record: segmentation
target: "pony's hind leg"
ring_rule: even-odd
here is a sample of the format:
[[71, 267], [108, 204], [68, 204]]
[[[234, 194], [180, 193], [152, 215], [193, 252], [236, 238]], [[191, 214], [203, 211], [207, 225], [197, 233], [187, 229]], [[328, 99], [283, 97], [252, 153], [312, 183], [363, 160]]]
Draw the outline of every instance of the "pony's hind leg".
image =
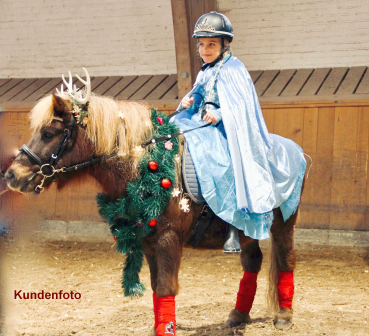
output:
[[271, 229], [272, 237], [271, 262], [270, 268], [268, 297], [269, 305], [272, 309], [275, 315], [274, 324], [277, 329], [284, 329], [292, 326], [292, 316], [293, 314], [292, 303], [294, 291], [293, 272], [296, 264], [296, 257], [293, 238], [294, 234], [294, 228], [297, 218], [297, 212], [284, 222], [281, 211], [279, 208], [274, 209], [274, 221]]
[[243, 278], [241, 279], [235, 308], [230, 313], [226, 325], [229, 327], [233, 327], [243, 323], [250, 323], [251, 319], [249, 314], [254, 300], [257, 286], [257, 276], [261, 267], [263, 256], [259, 246], [259, 241], [249, 238], [246, 243], [241, 246], [241, 262], [244, 272]]

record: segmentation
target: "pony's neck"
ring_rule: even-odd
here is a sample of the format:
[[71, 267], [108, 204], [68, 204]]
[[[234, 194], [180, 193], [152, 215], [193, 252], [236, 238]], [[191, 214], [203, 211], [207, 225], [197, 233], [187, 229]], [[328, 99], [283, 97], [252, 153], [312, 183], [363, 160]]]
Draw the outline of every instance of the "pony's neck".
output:
[[121, 197], [126, 194], [127, 183], [131, 181], [134, 177], [131, 169], [129, 164], [124, 162], [118, 162], [113, 159], [107, 162], [103, 162], [96, 166], [92, 173], [93, 175], [102, 187], [103, 193], [107, 195], [110, 200], [115, 200]]

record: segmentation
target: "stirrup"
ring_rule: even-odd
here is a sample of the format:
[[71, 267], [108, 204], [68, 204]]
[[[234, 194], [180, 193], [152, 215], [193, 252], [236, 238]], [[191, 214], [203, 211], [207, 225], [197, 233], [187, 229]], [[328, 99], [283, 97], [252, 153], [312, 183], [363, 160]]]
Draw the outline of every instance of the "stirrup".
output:
[[223, 247], [223, 253], [228, 254], [237, 254], [241, 252], [241, 248], [238, 235], [238, 229], [234, 226], [229, 224], [228, 229], [228, 233], [226, 239], [226, 241]]

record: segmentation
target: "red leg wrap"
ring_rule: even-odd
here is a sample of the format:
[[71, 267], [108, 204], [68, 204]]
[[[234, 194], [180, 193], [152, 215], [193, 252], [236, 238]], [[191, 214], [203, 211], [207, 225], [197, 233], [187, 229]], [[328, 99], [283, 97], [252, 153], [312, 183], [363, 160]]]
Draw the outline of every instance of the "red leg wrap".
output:
[[165, 297], [157, 297], [158, 307], [158, 325], [156, 331], [156, 336], [160, 336], [175, 335], [176, 324], [175, 315], [175, 296], [169, 296]]
[[235, 309], [239, 310], [240, 312], [244, 312], [249, 313], [251, 309], [254, 299], [256, 291], [257, 285], [257, 277], [258, 273], [244, 272], [244, 275], [240, 282], [239, 290], [237, 295], [237, 299]]
[[153, 296], [153, 306], [155, 321], [154, 328], [157, 328], [159, 323], [158, 320], [158, 299], [156, 294], [154, 291]]
[[285, 272], [280, 272], [282, 271], [279, 272], [277, 288], [278, 289], [279, 305], [281, 307], [288, 308], [292, 309], [292, 303], [294, 292], [294, 290], [293, 271]]

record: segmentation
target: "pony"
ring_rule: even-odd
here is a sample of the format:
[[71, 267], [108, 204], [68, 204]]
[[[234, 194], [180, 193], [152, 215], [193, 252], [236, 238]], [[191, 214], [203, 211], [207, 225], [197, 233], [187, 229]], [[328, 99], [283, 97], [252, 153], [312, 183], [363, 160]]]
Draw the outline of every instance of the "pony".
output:
[[[128, 184], [138, 178], [140, 161], [148, 151], [149, 146], [143, 148], [141, 144], [150, 140], [153, 134], [152, 112], [148, 105], [140, 102], [118, 101], [108, 97], [102, 97], [91, 94], [89, 76], [86, 70], [86, 82], [78, 77], [86, 86], [85, 91], [72, 87], [71, 74], [69, 84], [63, 79], [69, 92], [59, 91], [45, 97], [37, 103], [30, 113], [30, 124], [33, 131], [31, 139], [22, 149], [6, 172], [5, 177], [10, 188], [23, 193], [35, 191], [39, 192], [50, 183], [51, 175], [61, 186], [68, 180], [79, 174], [90, 174], [99, 181], [107, 200], [114, 201], [126, 194]], [[157, 224], [150, 233], [142, 239], [143, 253], [149, 265], [155, 317], [154, 328], [150, 331], [151, 335], [175, 335], [175, 304], [174, 299], [179, 290], [178, 276], [183, 248], [193, 232], [194, 226], [202, 211], [202, 205], [192, 202], [184, 212], [179, 197], [171, 197], [160, 216]], [[298, 215], [298, 209], [285, 223], [280, 209], [276, 207], [271, 232], [272, 249], [270, 254], [272, 259], [269, 277], [268, 303], [274, 313], [274, 324], [277, 329], [284, 329], [292, 325], [293, 272], [296, 262], [293, 238], [295, 225]], [[240, 233], [241, 249], [240, 258], [244, 273], [240, 283], [235, 309], [230, 312], [226, 325], [232, 327], [245, 323], [251, 323], [250, 313], [257, 286], [257, 275], [260, 271], [263, 257], [258, 241]], [[217, 217], [211, 225], [208, 235], [217, 234], [221, 236], [225, 232], [227, 224]], [[176, 185], [181, 185], [182, 178], [180, 166], [181, 162], [177, 159], [176, 168]], [[179, 152], [183, 146], [183, 141], [179, 141]], [[50, 159], [53, 164], [43, 164]], [[77, 106], [84, 106], [82, 110]], [[289, 278], [284, 277], [288, 273]]]

